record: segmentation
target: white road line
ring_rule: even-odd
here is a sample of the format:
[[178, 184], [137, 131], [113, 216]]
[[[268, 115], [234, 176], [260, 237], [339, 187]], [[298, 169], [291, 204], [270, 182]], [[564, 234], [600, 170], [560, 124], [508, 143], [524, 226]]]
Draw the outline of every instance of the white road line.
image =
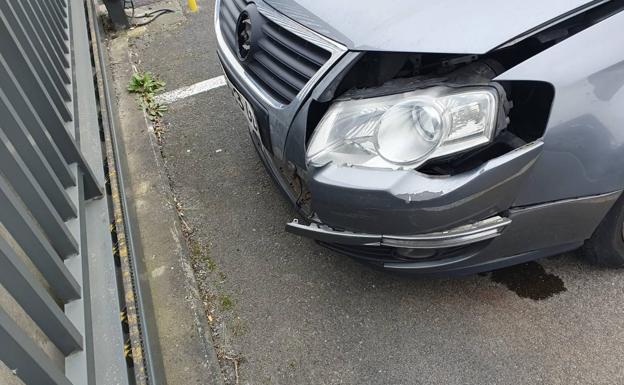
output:
[[156, 101], [163, 103], [170, 103], [201, 93], [227, 85], [224, 76], [219, 76], [189, 86], [180, 88], [176, 90], [170, 91], [156, 96]]

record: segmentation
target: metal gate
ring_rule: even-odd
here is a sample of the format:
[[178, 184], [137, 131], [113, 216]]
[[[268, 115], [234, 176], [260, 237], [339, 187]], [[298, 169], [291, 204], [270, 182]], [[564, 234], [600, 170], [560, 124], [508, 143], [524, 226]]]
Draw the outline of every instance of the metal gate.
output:
[[0, 362], [0, 384], [128, 384], [128, 370], [123, 354], [123, 328], [119, 320], [120, 300], [111, 240], [109, 211], [104, 189], [105, 179], [85, 3], [80, 0], [0, 0]]

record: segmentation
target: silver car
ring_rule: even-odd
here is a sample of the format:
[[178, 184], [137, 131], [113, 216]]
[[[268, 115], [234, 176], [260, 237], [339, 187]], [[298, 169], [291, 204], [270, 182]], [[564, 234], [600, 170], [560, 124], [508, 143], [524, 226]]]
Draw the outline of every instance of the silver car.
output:
[[286, 225], [287, 231], [310, 238], [331, 249], [388, 270], [430, 274], [465, 274], [498, 268], [584, 247], [584, 255], [593, 263], [616, 267], [624, 265], [624, 98], [624, 1], [551, 0], [497, 1], [493, 0], [418, 2], [411, 0], [380, 1], [374, 0], [216, 0], [215, 21], [219, 58], [233, 95], [248, 120], [251, 139], [271, 176], [302, 216]]

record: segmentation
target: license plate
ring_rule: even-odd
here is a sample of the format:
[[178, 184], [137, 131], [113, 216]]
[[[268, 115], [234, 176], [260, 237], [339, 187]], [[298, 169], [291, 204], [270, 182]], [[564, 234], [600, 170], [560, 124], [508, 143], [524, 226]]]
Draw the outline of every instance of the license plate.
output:
[[252, 106], [242, 94], [234, 87], [232, 83], [228, 80], [227, 82], [233, 96], [238, 105], [242, 111], [249, 125], [249, 129], [260, 137], [259, 128], [257, 120]]

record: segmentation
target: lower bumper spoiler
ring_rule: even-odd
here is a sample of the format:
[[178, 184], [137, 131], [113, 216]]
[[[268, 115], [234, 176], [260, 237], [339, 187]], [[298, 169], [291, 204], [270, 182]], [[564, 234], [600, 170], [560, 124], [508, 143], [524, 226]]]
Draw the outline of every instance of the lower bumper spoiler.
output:
[[296, 219], [286, 225], [286, 231], [302, 236], [329, 243], [365, 246], [387, 246], [399, 248], [430, 249], [448, 248], [467, 245], [497, 237], [512, 221], [508, 218], [496, 216], [481, 221], [440, 232], [412, 235], [381, 235], [348, 232], [335, 230], [328, 226], [313, 223], [309, 225], [302, 224]]

